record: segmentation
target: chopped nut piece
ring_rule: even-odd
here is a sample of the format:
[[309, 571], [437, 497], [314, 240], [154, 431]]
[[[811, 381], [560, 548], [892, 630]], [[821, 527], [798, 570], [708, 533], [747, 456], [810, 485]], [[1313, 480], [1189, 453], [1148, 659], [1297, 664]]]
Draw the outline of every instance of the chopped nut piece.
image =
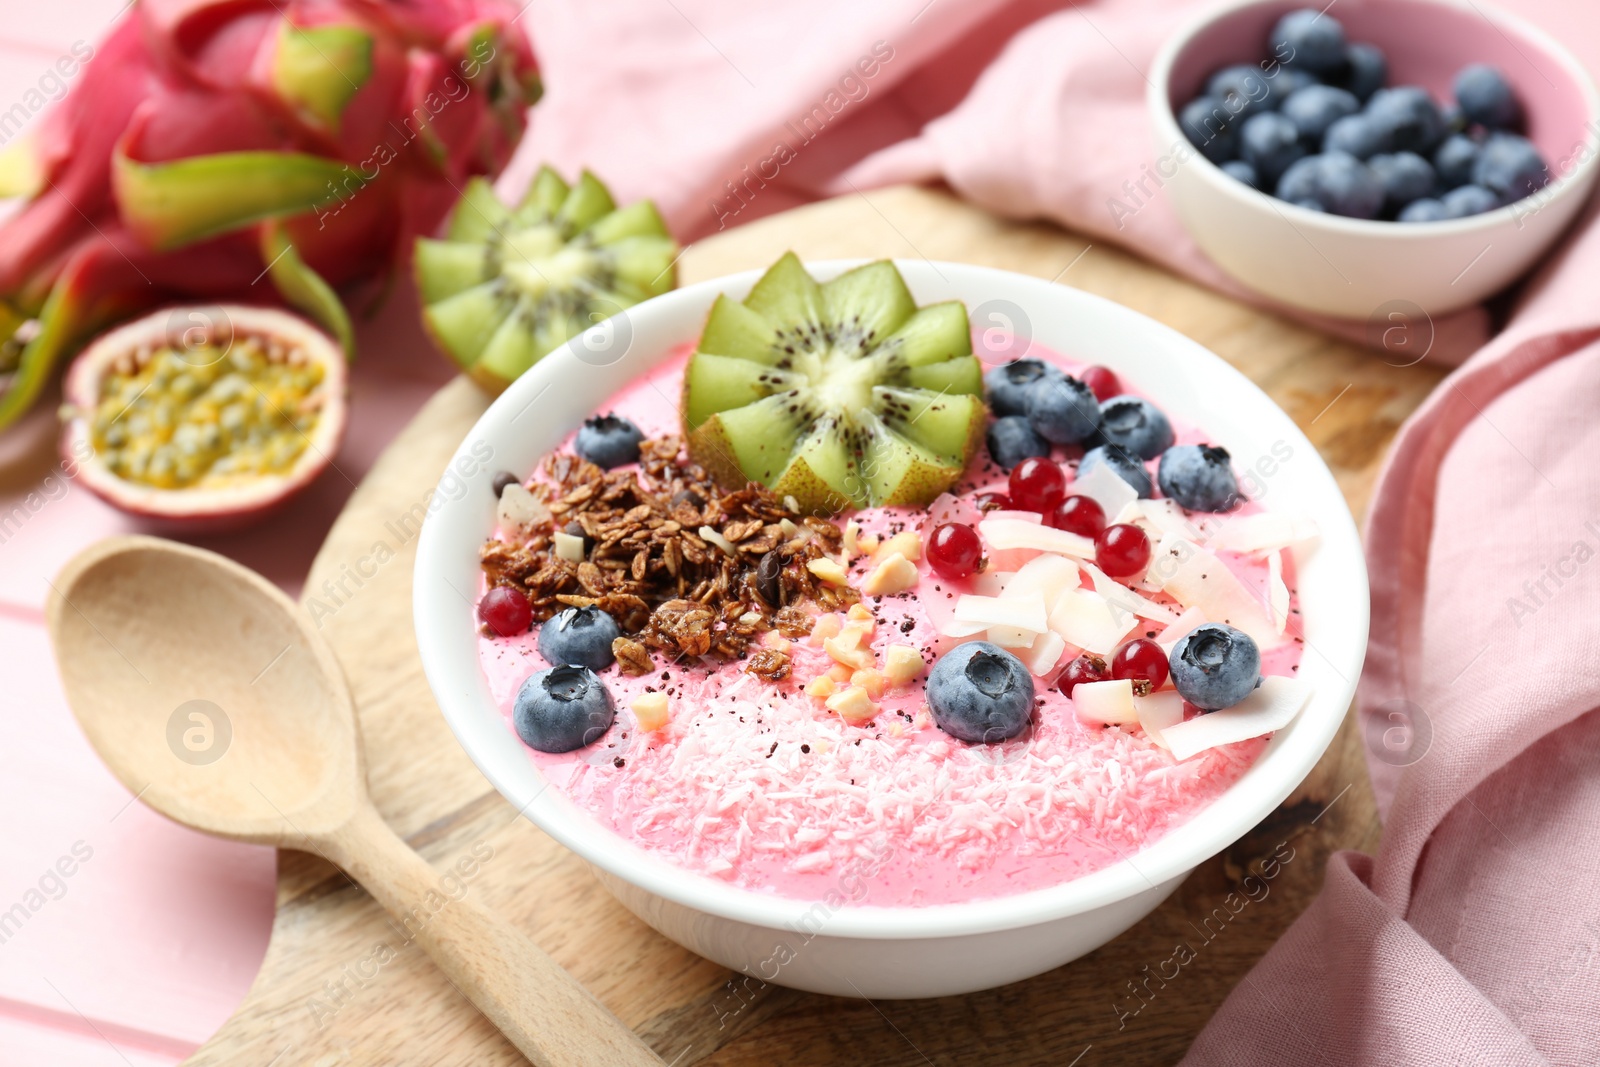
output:
[[885, 661], [884, 672], [893, 685], [907, 685], [921, 675], [926, 665], [917, 649], [908, 645], [890, 645], [885, 651]]
[[670, 720], [669, 699], [664, 692], [650, 692], [638, 695], [631, 701], [630, 706], [634, 713], [640, 729], [648, 732], [658, 730], [666, 726]]
[[584, 537], [576, 536], [557, 530], [553, 535], [553, 542], [555, 549], [555, 553], [558, 558], [572, 562], [579, 562], [585, 560], [584, 543]]
[[827, 675], [822, 675], [813, 679], [806, 687], [807, 695], [821, 699], [825, 699], [833, 695], [838, 689], [835, 679]]
[[863, 593], [874, 596], [886, 596], [904, 592], [915, 587], [920, 577], [915, 565], [898, 552], [892, 552], [867, 575], [861, 586]]
[[848, 683], [856, 668], [840, 663], [834, 663], [828, 669], [825, 675], [841, 685]]
[[880, 546], [880, 539], [876, 534], [858, 536], [857, 543], [858, 550], [863, 554], [870, 555], [876, 552]]
[[612, 640], [613, 654], [622, 673], [635, 676], [651, 673], [654, 669], [654, 662], [647, 648], [638, 642], [629, 638], [620, 636]]
[[846, 613], [846, 618], [851, 620], [866, 621], [875, 621], [871, 611], [864, 605], [859, 602], [850, 606]]
[[824, 643], [826, 639], [833, 637], [841, 632], [843, 622], [837, 614], [830, 613], [820, 616], [815, 622], [810, 632], [810, 637], [812, 645], [819, 645]]
[[820, 580], [830, 585], [842, 587], [848, 584], [847, 576], [843, 566], [836, 561], [826, 557], [821, 557], [807, 561], [807, 569]]
[[878, 709], [865, 689], [859, 686], [852, 685], [828, 698], [825, 705], [847, 721], [856, 724], [861, 724], [869, 721], [877, 715]]
[[792, 643], [784, 638], [777, 630], [769, 630], [762, 634], [760, 641], [763, 647], [788, 654], [792, 649]]
[[870, 648], [861, 648], [860, 643], [864, 635], [857, 629], [846, 627], [838, 636], [825, 639], [822, 647], [834, 661], [852, 668], [865, 668], [873, 665], [874, 657]]
[[873, 668], [864, 668], [853, 672], [850, 680], [852, 684], [863, 688], [873, 700], [881, 699], [887, 687], [888, 680], [883, 672]]
[[894, 553], [898, 553], [908, 560], [915, 561], [921, 559], [922, 545], [920, 535], [914, 531], [908, 530], [892, 536], [880, 546], [874, 555], [874, 563], [880, 563]]
[[861, 528], [858, 522], [851, 520], [846, 523], [842, 539], [842, 547], [849, 557], [854, 557], [858, 552], [858, 539], [861, 533]]

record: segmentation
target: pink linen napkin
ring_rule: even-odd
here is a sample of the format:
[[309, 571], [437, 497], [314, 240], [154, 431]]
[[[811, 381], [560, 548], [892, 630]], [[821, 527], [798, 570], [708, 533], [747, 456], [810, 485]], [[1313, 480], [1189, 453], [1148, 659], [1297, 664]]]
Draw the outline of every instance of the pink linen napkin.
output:
[[[1146, 70], [1167, 34], [1202, 6], [1190, 0], [1100, 0], [1090, 3], [911, 0], [866, 4], [845, 0], [818, 0], [784, 14], [727, 0], [678, 0], [627, 5], [625, 17], [613, 5], [574, 5], [536, 0], [526, 15], [550, 90], [502, 183], [502, 193], [517, 197], [541, 162], [568, 173], [590, 166], [625, 198], [652, 196], [685, 242], [824, 196], [851, 194], [894, 183], [945, 181], [965, 198], [1005, 217], [1048, 220], [1126, 248], [1210, 287], [1360, 343], [1366, 340], [1366, 323], [1332, 320], [1277, 306], [1235, 284], [1195, 247], [1163, 193], [1141, 200], [1132, 215], [1109, 210], [1109, 200], [1131, 201], [1123, 183], [1140, 180], [1157, 162], [1155, 135], [1145, 111]], [[1475, 308], [1437, 319], [1429, 360], [1456, 365], [1489, 339], [1489, 316]]]

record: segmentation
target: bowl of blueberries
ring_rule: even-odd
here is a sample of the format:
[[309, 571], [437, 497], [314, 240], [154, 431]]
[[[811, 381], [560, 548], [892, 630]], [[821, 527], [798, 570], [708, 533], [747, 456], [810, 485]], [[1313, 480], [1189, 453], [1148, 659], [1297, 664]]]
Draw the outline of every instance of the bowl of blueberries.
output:
[[1383, 321], [1395, 312], [1439, 314], [1481, 301], [1519, 278], [1553, 244], [1587, 200], [1600, 164], [1600, 94], [1582, 65], [1560, 44], [1522, 19], [1471, 0], [1343, 0], [1337, 15], [1288, 0], [1236, 0], [1206, 13], [1169, 40], [1152, 68], [1149, 101], [1158, 133], [1157, 184], [1168, 186], [1178, 213], [1202, 250], [1241, 284], [1284, 303], [1327, 315]]

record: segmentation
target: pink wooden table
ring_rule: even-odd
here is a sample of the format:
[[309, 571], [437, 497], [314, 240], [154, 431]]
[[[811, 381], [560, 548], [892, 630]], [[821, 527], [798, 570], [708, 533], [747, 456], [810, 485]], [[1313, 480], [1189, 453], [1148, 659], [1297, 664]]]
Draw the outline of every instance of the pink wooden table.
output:
[[[41, 612], [48, 581], [71, 555], [94, 540], [135, 528], [126, 519], [59, 475], [54, 448], [55, 415], [43, 411], [0, 439], [0, 729], [0, 809], [9, 812], [0, 842], [0, 1062], [9, 1067], [153, 1067], [177, 1063], [216, 1030], [246, 993], [265, 951], [273, 910], [274, 852], [207, 839], [148, 812], [104, 769], [79, 732], [60, 691]], [[400, 285], [389, 305], [360, 331], [363, 356], [352, 383], [353, 424], [336, 466], [286, 512], [250, 532], [203, 542], [256, 568], [295, 593], [330, 523], [388, 439], [450, 374], [419, 334], [407, 286]], [[0, 36], [0, 146], [14, 136], [14, 103], [36, 120], [35, 103], [60, 90], [44, 75], [76, 40], [96, 41], [126, 0], [71, 0], [65, 3], [8, 3]]]

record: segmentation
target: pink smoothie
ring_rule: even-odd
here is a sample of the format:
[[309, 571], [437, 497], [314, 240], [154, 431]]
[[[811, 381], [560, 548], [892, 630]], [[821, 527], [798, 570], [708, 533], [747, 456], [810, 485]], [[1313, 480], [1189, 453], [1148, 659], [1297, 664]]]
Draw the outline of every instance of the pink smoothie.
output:
[[[852, 726], [802, 690], [832, 663], [817, 642], [804, 637], [793, 644], [791, 679], [777, 685], [742, 672], [741, 662], [664, 664], [648, 677], [627, 677], [613, 667], [600, 673], [617, 706], [616, 722], [603, 740], [578, 752], [554, 755], [526, 749], [548, 780], [603, 824], [639, 846], [689, 869], [757, 891], [812, 901], [834, 896], [859, 905], [927, 905], [989, 898], [1057, 885], [1128, 857], [1188, 820], [1236, 781], [1268, 743], [1262, 737], [1213, 749], [1180, 762], [1137, 727], [1085, 726], [1049, 674], [1035, 681], [1038, 708], [1032, 733], [1000, 745], [968, 745], [944, 734], [932, 721], [920, 682], [885, 694], [875, 721]], [[877, 619], [872, 645], [880, 660], [888, 644], [913, 644], [929, 665], [954, 642], [938, 633], [929, 614], [936, 598], [952, 599], [961, 592], [932, 573], [923, 560], [918, 589], [895, 597], [862, 599]], [[626, 416], [650, 437], [679, 432], [676, 408], [687, 349], [618, 394], [603, 410]], [[516, 690], [529, 675], [550, 665], [537, 652], [537, 630], [513, 639], [480, 638], [481, 662], [492, 693], [510, 722]], [[1302, 651], [1292, 573], [1286, 572], [1291, 610], [1283, 643], [1263, 650], [1263, 674], [1294, 674]], [[646, 690], [667, 692], [673, 708], [671, 725], [656, 733], [641, 732], [628, 704]], [[869, 533], [924, 528], [926, 511], [872, 508], [850, 515]], [[1267, 566], [1260, 558], [1223, 553], [1227, 567], [1265, 599]], [[956, 495], [1005, 483], [984, 454]], [[1199, 430], [1174, 424], [1179, 444], [1207, 441]], [[1161, 624], [1142, 621], [1129, 636], [1160, 637]], [[1030, 355], [1079, 368], [1034, 346]], [[870, 567], [864, 556], [851, 565], [855, 581]], [[1165, 604], [1171, 598], [1136, 586], [1142, 594]]]

